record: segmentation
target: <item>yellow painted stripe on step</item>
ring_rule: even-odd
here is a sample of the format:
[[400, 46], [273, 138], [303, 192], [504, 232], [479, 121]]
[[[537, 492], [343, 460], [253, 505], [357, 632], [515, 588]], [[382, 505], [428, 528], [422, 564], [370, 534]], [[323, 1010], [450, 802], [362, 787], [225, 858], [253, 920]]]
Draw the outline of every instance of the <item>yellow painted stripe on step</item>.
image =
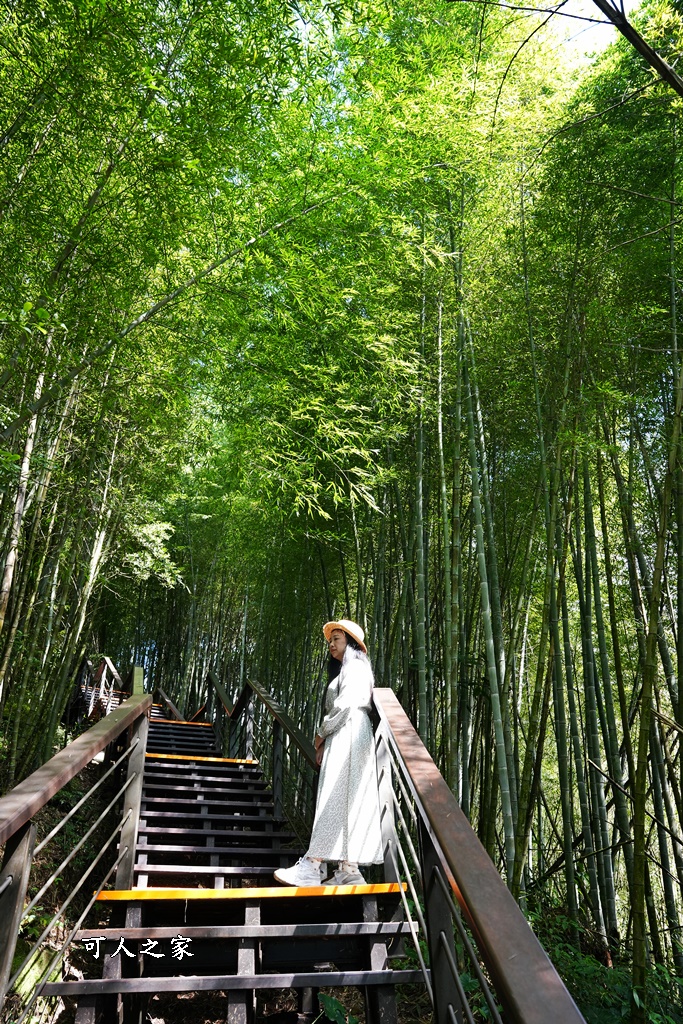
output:
[[217, 762], [223, 763], [246, 764], [258, 764], [258, 760], [252, 759], [224, 758], [216, 757], [198, 756], [186, 754], [175, 754], [157, 753], [153, 751], [148, 751], [145, 756], [161, 759], [168, 759], [188, 761]]
[[184, 720], [182, 721], [176, 719], [154, 718], [155, 723], [167, 723], [180, 726], [184, 725], [201, 726], [199, 727], [213, 728], [212, 724], [210, 723], [193, 722]]
[[183, 900], [235, 900], [292, 897], [297, 896], [321, 896], [383, 894], [392, 894], [407, 889], [407, 882], [335, 886], [295, 887], [280, 886], [258, 888], [222, 889], [160, 888], [149, 888], [103, 891], [97, 897], [97, 901]]

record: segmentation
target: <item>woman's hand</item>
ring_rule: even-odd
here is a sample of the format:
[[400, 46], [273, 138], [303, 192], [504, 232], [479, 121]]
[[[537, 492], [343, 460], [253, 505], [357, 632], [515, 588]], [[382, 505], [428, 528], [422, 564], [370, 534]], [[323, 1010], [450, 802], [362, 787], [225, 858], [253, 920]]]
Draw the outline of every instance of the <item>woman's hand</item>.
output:
[[323, 758], [324, 748], [324, 743], [325, 741], [323, 737], [317, 736], [315, 737], [316, 759], [316, 764], [318, 768], [321, 766]]

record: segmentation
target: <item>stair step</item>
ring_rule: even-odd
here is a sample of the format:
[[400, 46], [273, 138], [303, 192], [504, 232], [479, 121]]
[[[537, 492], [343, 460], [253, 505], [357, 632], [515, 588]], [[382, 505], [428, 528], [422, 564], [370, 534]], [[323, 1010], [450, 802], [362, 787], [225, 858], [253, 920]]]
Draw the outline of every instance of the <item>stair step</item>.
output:
[[[187, 738], [164, 736], [152, 733], [148, 740], [148, 749], [162, 751], [166, 748], [169, 752], [182, 753], [184, 748], [191, 753], [202, 754], [209, 754], [220, 756], [220, 751], [213, 740], [198, 738]], [[169, 750], [176, 747], [181, 749], [175, 750]]]
[[[161, 835], [179, 835], [215, 837], [242, 839], [246, 841], [253, 840], [257, 835], [259, 839], [274, 839], [291, 841], [297, 838], [295, 833], [288, 831], [278, 831], [272, 828], [255, 830], [190, 829], [181, 827], [166, 827], [142, 824], [138, 828], [138, 834]], [[265, 817], [260, 820], [267, 825], [275, 825], [278, 823]]]
[[188, 799], [153, 797], [147, 797], [143, 794], [142, 798], [141, 815], [145, 816], [146, 811], [150, 812], [157, 810], [170, 815], [180, 815], [200, 813], [203, 807], [208, 808], [201, 816], [210, 818], [228, 815], [234, 815], [258, 817], [268, 816], [258, 811], [272, 810], [273, 804], [267, 801], [238, 801], [234, 800], [226, 801], [203, 800], [193, 801]]
[[205, 788], [213, 791], [214, 787], [206, 784], [214, 782], [223, 785], [230, 784], [239, 787], [248, 787], [256, 791], [267, 788], [268, 784], [265, 780], [250, 778], [211, 776], [200, 774], [188, 775], [184, 773], [165, 774], [149, 771], [150, 765], [144, 777], [162, 786], [165, 781], [177, 783], [188, 784], [194, 781], [200, 783], [200, 789]]
[[152, 740], [148, 746], [148, 752], [159, 754], [204, 757], [219, 756], [220, 751], [211, 745], [202, 746], [181, 744], [162, 744]]
[[220, 793], [214, 796], [214, 791], [208, 790], [203, 793], [199, 790], [194, 791], [197, 796], [193, 796], [193, 790], [186, 788], [178, 792], [178, 795], [163, 796], [157, 795], [158, 791], [172, 791], [172, 787], [155, 787], [150, 794], [148, 786], [144, 783], [143, 787], [142, 802], [149, 804], [165, 804], [215, 806], [224, 807], [233, 805], [241, 808], [246, 806], [255, 807], [270, 807], [274, 804], [272, 798], [268, 792], [251, 792], [246, 791], [234, 793], [229, 797]]
[[[145, 769], [145, 780], [154, 783], [172, 782], [183, 785], [193, 785], [197, 783], [208, 788], [224, 786], [257, 792], [268, 788], [268, 784], [262, 777], [260, 772], [245, 774], [238, 771], [230, 770], [221, 775], [207, 774], [202, 774], [197, 766], [190, 766], [185, 770], [177, 771], [174, 766], [163, 765], [164, 773], [152, 769], [163, 766], [152, 765], [148, 763]], [[169, 773], [169, 768], [173, 768], [173, 772]]]
[[338, 897], [373, 895], [398, 895], [402, 889], [407, 890], [407, 883], [398, 883], [394, 882], [357, 885], [302, 887], [279, 886], [259, 888], [219, 889], [175, 888], [164, 887], [123, 890], [104, 890], [97, 895], [97, 902], [132, 902], [154, 900], [187, 900], [264, 899]]
[[135, 849], [142, 853], [155, 854], [163, 853], [168, 854], [177, 853], [189, 854], [196, 853], [204, 855], [216, 855], [233, 858], [238, 855], [263, 856], [268, 856], [278, 859], [285, 855], [294, 858], [300, 857], [304, 851], [300, 849], [277, 849], [258, 847], [226, 846], [143, 844], [138, 844]]
[[175, 759], [185, 762], [207, 762], [219, 764], [237, 764], [258, 766], [258, 762], [253, 759], [225, 758], [224, 757], [192, 756], [188, 754], [176, 754], [164, 752], [158, 752], [149, 750], [145, 753], [146, 758], [152, 758], [162, 760], [167, 760]]
[[[251, 925], [181, 926], [182, 936], [192, 939], [267, 939], [354, 936], [384, 936], [392, 938], [398, 935], [408, 935], [417, 931], [418, 925], [405, 922], [345, 922], [341, 923], [319, 923]], [[115, 941], [122, 937], [132, 943], [145, 941], [150, 938], [160, 940], [176, 938], [180, 926], [172, 927], [148, 927], [85, 929], [76, 934], [73, 941], [82, 941], [99, 937]]]
[[[227, 821], [249, 823], [260, 823], [264, 825], [272, 825], [274, 820], [273, 818], [262, 815], [251, 815], [234, 813], [232, 814], [222, 814], [216, 813], [204, 814], [181, 811], [177, 811], [177, 815], [183, 820], [220, 821]], [[142, 811], [142, 816], [146, 818], [161, 818], [165, 820], [173, 819], [175, 817], [170, 808], [165, 810], [156, 810]]]
[[208, 787], [200, 785], [196, 786], [168, 783], [157, 783], [156, 778], [153, 776], [143, 782], [143, 792], [147, 793], [160, 791], [165, 792], [194, 794], [198, 795], [209, 794], [213, 796], [234, 795], [246, 799], [254, 797], [270, 795], [265, 787], [257, 790], [235, 787], [228, 788]]
[[166, 875], [177, 874], [187, 877], [203, 875], [212, 876], [228, 876], [243, 877], [272, 876], [274, 867], [264, 866], [242, 865], [221, 866], [217, 865], [206, 865], [188, 864], [184, 865], [174, 864], [151, 864], [135, 865], [134, 870], [135, 874], [150, 875]]
[[174, 727], [183, 728], [204, 728], [213, 729], [212, 723], [205, 723], [186, 721], [180, 721], [176, 719], [156, 718], [153, 724], [160, 723], [169, 724]]
[[234, 990], [364, 986], [424, 983], [424, 976], [420, 970], [376, 970], [339, 972], [332, 971], [292, 974], [217, 975], [201, 976], [196, 975], [157, 977], [98, 979], [78, 981], [46, 983], [41, 994], [47, 997], [57, 995], [86, 995], [128, 993]]

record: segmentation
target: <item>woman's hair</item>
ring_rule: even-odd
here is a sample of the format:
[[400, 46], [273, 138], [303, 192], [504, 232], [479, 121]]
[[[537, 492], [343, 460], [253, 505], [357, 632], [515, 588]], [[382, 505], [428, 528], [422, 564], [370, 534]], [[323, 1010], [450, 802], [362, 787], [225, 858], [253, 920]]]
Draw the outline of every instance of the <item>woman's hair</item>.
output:
[[335, 659], [330, 655], [328, 661], [328, 682], [333, 681], [339, 674], [343, 664], [347, 664], [350, 660], [357, 659], [363, 661], [369, 665], [369, 660], [367, 656], [356, 639], [344, 630], [347, 643], [342, 662]]

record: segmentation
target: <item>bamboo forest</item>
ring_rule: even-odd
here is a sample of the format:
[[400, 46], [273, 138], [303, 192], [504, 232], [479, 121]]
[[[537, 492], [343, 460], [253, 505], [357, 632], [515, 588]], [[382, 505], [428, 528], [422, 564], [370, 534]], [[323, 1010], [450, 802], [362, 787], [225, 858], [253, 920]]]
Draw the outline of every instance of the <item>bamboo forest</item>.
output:
[[[123, 675], [139, 664], [149, 693], [163, 691], [187, 720], [205, 703], [210, 672], [234, 701], [248, 679], [273, 694], [307, 736], [314, 737], [327, 675], [323, 623], [344, 617], [363, 626], [377, 687], [391, 687], [500, 876], [589, 1022], [683, 1022], [683, 341], [683, 162], [683, 96], [617, 31], [595, 4], [494, 3], [490, 0], [42, 0], [5, 0], [0, 29], [0, 384], [0, 786], [7, 794], [74, 736], [64, 716], [80, 665], [106, 655]], [[683, 55], [681, 0], [644, 0], [628, 20], [670, 70]], [[613, 34], [578, 52], [566, 39], [588, 27]]]

